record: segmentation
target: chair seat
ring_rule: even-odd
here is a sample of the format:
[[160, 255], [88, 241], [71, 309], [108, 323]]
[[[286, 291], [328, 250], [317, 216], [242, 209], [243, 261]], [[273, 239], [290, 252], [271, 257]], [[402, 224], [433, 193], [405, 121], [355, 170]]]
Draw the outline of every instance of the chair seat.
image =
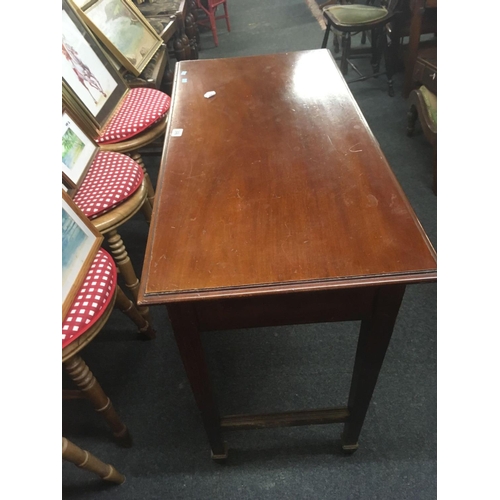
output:
[[83, 284], [74, 301], [67, 316], [62, 325], [62, 347], [63, 349], [76, 339], [86, 332], [101, 316], [105, 311], [108, 304], [113, 297], [117, 281], [117, 274], [115, 264], [110, 254], [100, 248], [88, 272]]
[[428, 90], [426, 86], [421, 86], [419, 89], [425, 102], [426, 110], [429, 116], [433, 123], [437, 126], [437, 96]]
[[163, 92], [150, 88], [139, 87], [130, 89], [118, 109], [97, 138], [97, 142], [101, 144], [111, 144], [123, 141], [135, 136], [149, 127], [165, 116], [170, 107], [171, 98]]
[[121, 203], [137, 190], [143, 181], [144, 173], [140, 165], [125, 154], [107, 151], [99, 151], [94, 160], [74, 198], [76, 204], [88, 218], [92, 219], [105, 213]]
[[334, 25], [343, 26], [361, 25], [374, 22], [382, 19], [387, 16], [388, 12], [385, 8], [362, 5], [334, 5], [324, 9], [324, 14], [328, 16]]

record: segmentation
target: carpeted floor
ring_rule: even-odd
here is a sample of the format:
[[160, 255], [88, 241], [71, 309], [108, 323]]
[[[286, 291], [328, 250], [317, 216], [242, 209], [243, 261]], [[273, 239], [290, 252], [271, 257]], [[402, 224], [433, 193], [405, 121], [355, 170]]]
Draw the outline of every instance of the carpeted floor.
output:
[[[349, 458], [340, 453], [340, 426], [333, 425], [233, 432], [227, 436], [231, 453], [225, 466], [212, 463], [206, 437], [181, 362], [164, 308], [151, 309], [158, 336], [154, 341], [140, 342], [130, 321], [116, 310], [99, 336], [81, 352], [135, 439], [132, 449], [116, 447], [104, 422], [84, 400], [63, 401], [62, 433], [75, 443], [111, 463], [126, 475], [126, 482], [119, 486], [105, 484], [92, 474], [62, 462], [62, 493], [67, 499], [305, 499], [431, 499], [436, 497], [436, 284], [408, 287], [360, 439], [360, 449]], [[358, 324], [322, 324], [240, 331], [214, 332], [204, 338], [218, 399], [223, 413], [273, 411], [345, 404], [353, 360]], [[401, 96], [402, 74], [395, 76], [395, 98], [388, 97], [384, 77], [353, 84], [350, 88], [433, 244], [437, 245], [436, 198], [432, 192], [432, 150], [420, 132], [410, 139], [405, 136], [407, 103]], [[228, 0], [232, 32], [219, 20], [219, 47], [215, 49], [210, 32], [202, 31], [202, 59], [271, 53], [320, 48], [323, 31], [304, 0], [247, 1]], [[124, 225], [121, 234], [136, 270], [140, 273], [149, 228], [140, 214]], [[159, 158], [147, 157], [147, 166], [155, 183], [157, 178]], [[63, 386], [70, 386], [64, 377]]]

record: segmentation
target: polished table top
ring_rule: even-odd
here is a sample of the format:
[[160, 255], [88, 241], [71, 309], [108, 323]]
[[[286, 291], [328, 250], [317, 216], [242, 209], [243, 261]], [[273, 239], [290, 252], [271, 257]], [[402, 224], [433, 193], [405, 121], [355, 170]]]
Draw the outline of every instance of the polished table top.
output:
[[[167, 132], [139, 296], [140, 304], [155, 304], [189, 300], [376, 284], [434, 281], [436, 277], [436, 254], [328, 50], [318, 50], [224, 59], [177, 62], [170, 121]], [[204, 98], [206, 91], [216, 91], [216, 96]]]

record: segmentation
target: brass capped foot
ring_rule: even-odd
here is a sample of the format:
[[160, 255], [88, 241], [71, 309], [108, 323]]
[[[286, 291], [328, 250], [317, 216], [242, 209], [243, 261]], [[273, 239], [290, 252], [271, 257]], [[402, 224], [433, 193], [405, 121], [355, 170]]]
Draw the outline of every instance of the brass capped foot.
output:
[[345, 444], [343, 435], [341, 437], [341, 443], [343, 452], [347, 455], [351, 455], [358, 449], [359, 445], [357, 442], [354, 444]]
[[211, 450], [211, 459], [217, 462], [225, 462], [225, 461], [228, 457], [228, 446], [226, 442], [224, 442], [224, 453], [222, 454], [214, 454]]

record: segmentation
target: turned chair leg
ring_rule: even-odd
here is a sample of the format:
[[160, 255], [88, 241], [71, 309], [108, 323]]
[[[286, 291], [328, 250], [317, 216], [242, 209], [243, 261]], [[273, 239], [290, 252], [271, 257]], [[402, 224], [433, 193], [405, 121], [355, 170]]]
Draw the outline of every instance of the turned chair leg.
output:
[[348, 72], [348, 58], [350, 53], [351, 41], [351, 34], [348, 32], [342, 32], [342, 52], [340, 68], [342, 75], [346, 75]]
[[146, 198], [141, 208], [141, 210], [148, 224], [151, 222], [152, 212], [152, 207], [148, 198]]
[[113, 435], [119, 445], [126, 447], [130, 447], [132, 443], [131, 437], [127, 428], [118, 415], [109, 399], [87, 365], [79, 355], [74, 355], [68, 360], [63, 362], [63, 366], [69, 376], [87, 399], [91, 402], [97, 412], [100, 412], [111, 428]]
[[[137, 302], [140, 283], [127, 252], [125, 246], [121, 237], [115, 229], [105, 234], [113, 258], [120, 272], [124, 279], [126, 286], [131, 292], [135, 302]], [[143, 306], [137, 306], [140, 313], [149, 324], [151, 324], [149, 307]]]
[[156, 333], [148, 321], [143, 317], [130, 299], [125, 294], [121, 288], [117, 285], [117, 292], [115, 305], [134, 322], [137, 326], [141, 335], [149, 339], [153, 339], [156, 337]]
[[225, 16], [228, 32], [232, 31], [231, 30], [230, 27], [229, 16], [228, 11], [227, 4], [225, 1], [223, 5]]
[[407, 113], [407, 129], [406, 134], [408, 137], [412, 137], [413, 133], [414, 133], [416, 121], [418, 116], [418, 113], [416, 108], [413, 104], [409, 109]]
[[[380, 66], [380, 59], [378, 39], [377, 37], [378, 35], [377, 30], [373, 29], [371, 31], [371, 59], [370, 63], [372, 67], [374, 73], [378, 73]], [[366, 31], [363, 31], [363, 34], [366, 35]]]
[[140, 165], [143, 170], [144, 174], [145, 183], [148, 191], [147, 197], [152, 208], [154, 205], [155, 191], [141, 155], [137, 152], [132, 152], [134, 153], [129, 153], [129, 156]]
[[329, 36], [330, 30], [330, 24], [328, 23], [326, 27], [325, 32], [322, 43], [321, 48], [326, 48]]
[[213, 13], [209, 13], [208, 16], [210, 21], [211, 29], [213, 35], [215, 46], [218, 46], [218, 40], [217, 29], [216, 25], [215, 14]]
[[121, 484], [125, 481], [125, 477], [120, 473], [111, 465], [103, 462], [87, 451], [82, 449], [70, 441], [63, 437], [62, 440], [62, 458], [74, 464], [78, 467], [87, 470], [96, 474], [104, 480], [116, 483]]
[[334, 53], [336, 54], [340, 53], [340, 49], [339, 36], [338, 34], [334, 32], [333, 37], [333, 43]]
[[380, 59], [383, 55], [385, 66], [387, 79], [388, 89], [388, 94], [390, 97], [394, 97], [393, 76], [395, 71], [394, 66], [394, 61], [392, 55], [392, 49], [388, 44], [386, 31], [384, 26], [382, 30], [378, 35], [379, 55]]

